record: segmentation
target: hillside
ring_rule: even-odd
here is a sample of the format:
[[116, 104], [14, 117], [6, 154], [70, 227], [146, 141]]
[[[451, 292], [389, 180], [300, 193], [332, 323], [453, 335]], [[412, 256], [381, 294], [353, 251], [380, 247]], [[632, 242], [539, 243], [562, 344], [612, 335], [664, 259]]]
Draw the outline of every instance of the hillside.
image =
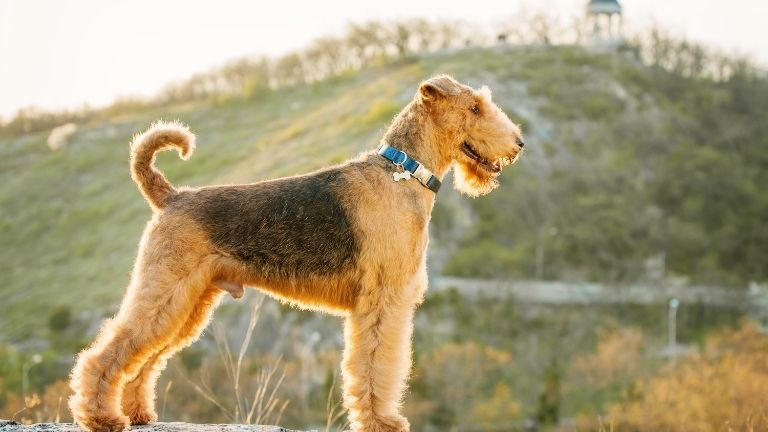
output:
[[17, 342], [46, 333], [51, 311], [63, 305], [81, 318], [109, 313], [123, 293], [140, 233], [150, 213], [128, 174], [128, 141], [156, 118], [177, 119], [189, 124], [198, 137], [198, 149], [190, 161], [182, 162], [172, 153], [161, 154], [157, 163], [173, 183], [191, 185], [252, 181], [299, 173], [348, 159], [363, 150], [375, 147], [389, 120], [412, 96], [419, 81], [435, 73], [449, 73], [472, 86], [489, 85], [497, 102], [528, 134], [525, 158], [504, 173], [501, 190], [475, 201], [461, 199], [448, 187], [441, 191], [433, 221], [433, 271], [462, 276], [620, 281], [646, 278], [648, 261], [663, 255], [666, 275], [742, 288], [751, 280], [765, 281], [768, 258], [768, 232], [760, 226], [768, 212], [768, 200], [760, 186], [768, 183], [768, 125], [759, 118], [768, 106], [768, 84], [759, 77], [734, 78], [725, 83], [693, 78], [646, 66], [627, 53], [594, 53], [575, 47], [506, 47], [449, 51], [415, 57], [310, 84], [263, 93], [248, 98], [182, 104], [112, 115], [109, 110], [81, 125], [65, 147], [53, 152], [46, 145], [48, 131], [0, 138], [0, 273], [7, 276], [0, 292], [0, 341]]

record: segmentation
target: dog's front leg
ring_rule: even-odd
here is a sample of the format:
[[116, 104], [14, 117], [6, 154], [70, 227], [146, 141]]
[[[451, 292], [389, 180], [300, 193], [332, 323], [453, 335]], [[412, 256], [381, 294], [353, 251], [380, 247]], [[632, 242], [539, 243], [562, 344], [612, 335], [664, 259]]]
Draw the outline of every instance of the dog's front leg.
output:
[[378, 288], [360, 297], [357, 305], [347, 318], [345, 324], [345, 348], [342, 365], [345, 407], [349, 410], [350, 424], [354, 432], [407, 432], [410, 428], [408, 420], [399, 413], [402, 397], [411, 365], [411, 340], [415, 307], [420, 302], [423, 289], [412, 285], [403, 289], [390, 289]]

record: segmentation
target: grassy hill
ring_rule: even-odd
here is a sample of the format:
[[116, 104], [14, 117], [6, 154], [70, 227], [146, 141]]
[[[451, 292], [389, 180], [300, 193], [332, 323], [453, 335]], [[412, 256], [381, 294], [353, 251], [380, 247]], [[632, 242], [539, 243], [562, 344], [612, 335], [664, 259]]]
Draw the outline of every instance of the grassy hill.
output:
[[497, 103], [524, 127], [529, 145], [522, 161], [503, 175], [501, 190], [475, 201], [463, 201], [447, 188], [440, 193], [434, 219], [436, 269], [453, 274], [492, 277], [590, 279], [616, 281], [643, 278], [647, 259], [664, 254], [668, 273], [694, 280], [742, 287], [750, 280], [766, 280], [768, 233], [761, 224], [768, 212], [768, 201], [760, 186], [768, 183], [768, 126], [760, 119], [768, 103], [768, 85], [761, 77], [736, 77], [726, 82], [687, 78], [682, 74], [649, 67], [625, 53], [592, 53], [577, 47], [510, 47], [494, 49], [469, 49], [415, 57], [310, 84], [216, 102], [194, 102], [117, 114], [106, 110], [79, 127], [67, 146], [54, 152], [46, 146], [48, 131], [0, 138], [0, 274], [5, 276], [0, 293], [0, 341], [19, 342], [46, 332], [50, 311], [62, 304], [81, 316], [108, 314], [123, 294], [141, 230], [150, 213], [128, 173], [128, 141], [155, 119], [178, 119], [189, 124], [198, 137], [198, 149], [189, 162], [179, 161], [174, 153], [161, 154], [158, 164], [175, 185], [196, 185], [252, 181], [299, 173], [344, 160], [376, 145], [389, 120], [412, 96], [419, 81], [435, 73], [448, 73], [473, 86], [490, 85]]

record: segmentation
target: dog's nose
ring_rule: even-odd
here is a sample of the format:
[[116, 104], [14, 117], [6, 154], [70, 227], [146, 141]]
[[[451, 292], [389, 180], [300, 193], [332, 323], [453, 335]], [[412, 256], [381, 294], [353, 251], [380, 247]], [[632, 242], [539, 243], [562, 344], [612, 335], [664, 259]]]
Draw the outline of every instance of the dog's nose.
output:
[[522, 148], [526, 145], [525, 144], [524, 140], [520, 137], [519, 136], [516, 140], [517, 145]]

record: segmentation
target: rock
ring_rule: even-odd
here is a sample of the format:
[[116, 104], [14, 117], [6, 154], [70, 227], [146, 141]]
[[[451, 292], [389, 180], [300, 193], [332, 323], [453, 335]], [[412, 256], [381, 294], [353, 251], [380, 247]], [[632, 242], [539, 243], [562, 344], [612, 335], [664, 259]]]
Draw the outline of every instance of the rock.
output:
[[[128, 431], [157, 432], [298, 432], [275, 426], [250, 425], [230, 424], [197, 424], [178, 422], [157, 422], [149, 425], [141, 426], [132, 426]], [[0, 420], [0, 432], [82, 432], [82, 429], [71, 423], [42, 423], [27, 425], [23, 425], [14, 421], [4, 420]]]

